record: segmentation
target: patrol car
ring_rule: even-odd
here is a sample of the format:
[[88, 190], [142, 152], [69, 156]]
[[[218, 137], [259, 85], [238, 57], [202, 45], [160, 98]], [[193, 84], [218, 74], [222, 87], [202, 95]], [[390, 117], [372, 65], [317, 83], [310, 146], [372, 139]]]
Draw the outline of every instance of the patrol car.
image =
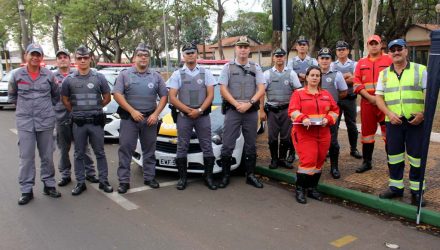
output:
[[[104, 127], [104, 137], [110, 139], [119, 139], [120, 121], [120, 116], [116, 113], [118, 106], [117, 102], [113, 99], [113, 95], [110, 103], [106, 105], [103, 109], [103, 111], [106, 115], [106, 123]], [[98, 72], [103, 74], [107, 80], [109, 85], [111, 89], [113, 89], [115, 82], [120, 70], [115, 70], [105, 69], [103, 70], [99, 70]]]
[[8, 73], [1, 79], [0, 86], [0, 109], [2, 109], [5, 107], [15, 107], [15, 105], [8, 102], [8, 82], [10, 78], [15, 70], [13, 70]]

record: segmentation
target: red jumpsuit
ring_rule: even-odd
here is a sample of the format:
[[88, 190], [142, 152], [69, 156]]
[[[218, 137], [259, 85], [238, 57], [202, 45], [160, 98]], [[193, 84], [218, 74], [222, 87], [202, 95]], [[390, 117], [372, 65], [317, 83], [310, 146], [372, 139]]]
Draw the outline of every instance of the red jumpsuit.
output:
[[294, 125], [292, 131], [292, 140], [299, 156], [300, 163], [298, 168], [297, 173], [312, 175], [316, 173], [320, 173], [330, 146], [331, 135], [329, 126], [334, 125], [337, 119], [339, 112], [339, 108], [329, 92], [325, 90], [319, 90], [319, 93], [315, 94], [308, 93], [307, 85], [305, 88], [295, 91], [291, 97], [288, 112], [290, 116], [294, 118], [294, 122], [301, 122], [306, 118], [320, 117], [321, 118], [327, 118], [328, 124], [324, 127], [316, 125], [312, 125], [308, 128], [302, 125], [303, 124]]
[[[358, 61], [354, 74], [353, 85], [354, 89], [354, 93], [358, 94], [363, 88], [371, 95], [375, 95], [375, 91], [378, 78], [379, 72], [388, 67], [392, 64], [392, 59], [386, 54], [382, 54], [378, 59], [372, 60], [369, 56], [363, 58]], [[385, 125], [384, 121], [385, 117], [384, 113], [380, 111], [376, 105], [370, 104], [368, 100], [362, 97], [361, 102], [361, 143], [374, 143], [375, 141], [374, 137], [376, 133], [378, 123], [380, 124], [383, 138], [385, 139]]]

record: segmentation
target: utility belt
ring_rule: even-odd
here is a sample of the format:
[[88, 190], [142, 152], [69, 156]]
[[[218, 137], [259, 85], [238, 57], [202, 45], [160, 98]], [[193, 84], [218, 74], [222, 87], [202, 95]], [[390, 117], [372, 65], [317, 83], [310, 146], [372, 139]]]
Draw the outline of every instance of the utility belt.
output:
[[347, 96], [342, 100], [353, 100], [357, 99], [357, 95], [353, 93], [354, 94], [347, 94]]
[[[225, 100], [223, 98], [222, 102], [222, 106], [221, 110], [222, 114], [226, 114], [226, 111], [230, 109], [232, 110], [236, 110], [235, 106], [234, 106]], [[250, 113], [259, 110], [260, 102], [261, 101], [256, 101], [246, 112], [246, 113]]]
[[102, 127], [106, 126], [105, 125], [105, 114], [96, 114], [98, 115], [94, 115], [91, 117], [87, 117], [81, 116], [73, 117], [72, 120], [77, 126], [81, 127], [86, 124], [91, 124], [98, 125]]
[[[175, 107], [173, 105], [169, 104], [168, 107], [169, 107], [171, 111], [171, 115], [173, 119], [174, 123], [178, 122], [177, 121], [177, 118], [179, 114], [187, 116], [187, 113], [179, 110]], [[205, 116], [210, 114], [212, 110], [210, 105], [207, 109], [202, 112], [201, 116]]]
[[267, 114], [269, 112], [278, 113], [284, 111], [288, 108], [289, 104], [286, 104], [277, 106], [273, 106], [266, 103], [264, 106], [264, 110]]
[[[117, 112], [119, 115], [121, 119], [126, 120], [130, 119], [135, 122], [136, 122], [132, 117], [129, 112], [128, 112], [119, 106], [117, 110]], [[144, 117], [148, 117], [154, 112], [152, 111], [148, 112], [141, 112], [141, 113]]]

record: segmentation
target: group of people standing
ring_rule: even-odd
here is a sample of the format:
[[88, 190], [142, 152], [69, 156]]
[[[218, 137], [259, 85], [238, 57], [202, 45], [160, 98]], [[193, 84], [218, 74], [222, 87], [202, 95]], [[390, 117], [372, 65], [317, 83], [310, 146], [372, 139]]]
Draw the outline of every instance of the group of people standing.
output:
[[[355, 172], [361, 173], [370, 170], [374, 145], [374, 136], [379, 123], [385, 136], [385, 125], [387, 126], [386, 145], [390, 170], [390, 189], [380, 196], [388, 199], [403, 195], [403, 173], [405, 147], [411, 164], [410, 180], [414, 203], [418, 201], [418, 169], [420, 165], [420, 141], [424, 102], [423, 91], [426, 87], [426, 66], [407, 62], [406, 43], [400, 39], [392, 41], [388, 46], [391, 55], [382, 54], [380, 37], [372, 36], [367, 40], [369, 55], [356, 63], [348, 58], [350, 49], [348, 43], [339, 40], [336, 45], [336, 61], [332, 63], [332, 54], [329, 48], [321, 48], [316, 61], [308, 55], [309, 41], [302, 36], [296, 43], [297, 56], [287, 62], [286, 51], [277, 48], [273, 53], [273, 67], [263, 73], [259, 65], [249, 60], [250, 46], [249, 39], [243, 35], [235, 44], [235, 59], [225, 64], [218, 80], [223, 101], [224, 125], [222, 140], [221, 158], [217, 163], [222, 169], [220, 182], [216, 182], [213, 177], [214, 156], [212, 148], [210, 114], [216, 81], [211, 72], [197, 64], [198, 53], [196, 45], [189, 43], [182, 47], [184, 66], [174, 72], [166, 84], [158, 73], [149, 69], [150, 52], [145, 44], [139, 44], [133, 56], [134, 66], [120, 72], [112, 93], [103, 75], [90, 68], [91, 52], [82, 45], [74, 53], [77, 70], [70, 71], [70, 54], [64, 50], [56, 52], [58, 69], [55, 74], [40, 66], [44, 55], [41, 46], [33, 43], [26, 48], [27, 65], [14, 73], [9, 84], [9, 98], [17, 107], [16, 118], [19, 141], [20, 161], [19, 181], [22, 194], [18, 202], [21, 206], [33, 199], [32, 189], [35, 182], [35, 146], [37, 146], [41, 160], [41, 179], [44, 184], [43, 192], [53, 198], [62, 196], [55, 188], [53, 156], [53, 130], [56, 124], [57, 142], [61, 155], [59, 166], [61, 178], [57, 186], [65, 186], [71, 182], [69, 153], [70, 145], [74, 141], [74, 168], [77, 183], [72, 191], [72, 195], [78, 195], [86, 190], [85, 180], [95, 183], [105, 192], [114, 192], [108, 180], [108, 167], [104, 150], [104, 133], [105, 117], [102, 108], [111, 101], [111, 93], [119, 105], [118, 112], [121, 119], [118, 175], [119, 185], [117, 191], [122, 194], [130, 190], [130, 163], [138, 137], [142, 147], [144, 184], [156, 189], [160, 185], [155, 179], [155, 153], [159, 116], [168, 101], [177, 110], [176, 123], [178, 134], [176, 164], [179, 175], [178, 190], [187, 188], [188, 148], [194, 129], [203, 153], [205, 185], [212, 190], [228, 187], [231, 167], [236, 161], [232, 155], [238, 136], [244, 135], [243, 161], [246, 171], [246, 183], [257, 188], [263, 188], [262, 182], [254, 175], [257, 157], [256, 144], [258, 118], [268, 121], [268, 136], [271, 159], [270, 168], [293, 168], [291, 158], [298, 154], [300, 162], [297, 171], [296, 198], [299, 203], [306, 203], [306, 197], [323, 200], [317, 188], [326, 156], [330, 157], [330, 172], [334, 179], [340, 178], [338, 158], [340, 149], [337, 138], [342, 113], [345, 117], [350, 145], [350, 155], [364, 162]], [[362, 154], [357, 149], [356, 96], [361, 94]], [[92, 147], [96, 158], [99, 176], [95, 175], [88, 144]]]

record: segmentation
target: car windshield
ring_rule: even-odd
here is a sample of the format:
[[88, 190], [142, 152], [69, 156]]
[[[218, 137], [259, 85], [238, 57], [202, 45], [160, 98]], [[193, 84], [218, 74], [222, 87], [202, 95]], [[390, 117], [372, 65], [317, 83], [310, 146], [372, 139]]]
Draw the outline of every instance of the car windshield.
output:
[[118, 72], [108, 71], [104, 71], [105, 70], [101, 71], [97, 71], [103, 74], [108, 82], [111, 89], [113, 89], [114, 85], [115, 85], [116, 79], [118, 75]]

